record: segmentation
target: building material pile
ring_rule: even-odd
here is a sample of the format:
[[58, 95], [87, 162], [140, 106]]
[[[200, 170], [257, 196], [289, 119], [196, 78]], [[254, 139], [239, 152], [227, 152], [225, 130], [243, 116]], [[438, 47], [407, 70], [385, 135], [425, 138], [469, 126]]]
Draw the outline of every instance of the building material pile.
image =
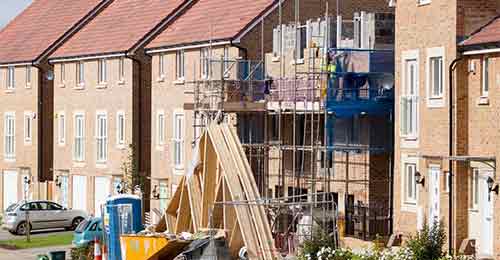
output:
[[207, 229], [221, 229], [225, 231], [226, 239], [231, 255], [235, 258], [242, 247], [246, 247], [249, 259], [278, 259], [278, 254], [274, 247], [270, 226], [263, 206], [257, 203], [242, 203], [242, 201], [256, 202], [261, 198], [249, 164], [244, 153], [242, 146], [236, 134], [229, 126], [224, 124], [220, 125], [212, 124], [206, 130], [200, 139], [194, 153], [195, 155], [191, 167], [183, 178], [158, 226], [156, 232], [166, 230], [172, 233], [179, 234], [183, 232], [195, 233]]

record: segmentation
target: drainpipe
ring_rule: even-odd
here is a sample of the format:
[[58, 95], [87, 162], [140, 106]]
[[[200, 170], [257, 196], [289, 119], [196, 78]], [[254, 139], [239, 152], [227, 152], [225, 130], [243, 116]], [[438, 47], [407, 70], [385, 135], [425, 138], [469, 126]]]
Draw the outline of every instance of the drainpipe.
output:
[[32, 62], [32, 66], [36, 67], [39, 71], [38, 73], [37, 104], [37, 117], [38, 121], [37, 128], [38, 143], [37, 148], [37, 161], [38, 159], [37, 168], [37, 176], [39, 182], [42, 178], [43, 172], [43, 162], [42, 158], [43, 150], [41, 143], [42, 143], [44, 130], [43, 123], [44, 116], [43, 115], [43, 94], [42, 94], [44, 78], [45, 77], [44, 70], [39, 63]]
[[448, 226], [449, 232], [449, 254], [453, 255], [454, 248], [453, 243], [453, 169], [452, 171], [453, 163], [452, 159], [453, 153], [453, 108], [453, 99], [454, 95], [453, 88], [453, 73], [455, 66], [463, 57], [456, 57], [452, 62], [449, 67], [449, 158], [448, 162], [449, 174], [449, 210], [449, 228]]

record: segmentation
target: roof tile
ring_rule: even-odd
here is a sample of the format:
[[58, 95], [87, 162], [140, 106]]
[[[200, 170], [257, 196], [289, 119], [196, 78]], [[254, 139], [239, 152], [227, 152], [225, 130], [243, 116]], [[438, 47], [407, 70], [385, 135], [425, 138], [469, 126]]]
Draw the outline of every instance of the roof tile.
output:
[[188, 10], [181, 17], [176, 20], [150, 43], [146, 48], [155, 48], [176, 45], [213, 40], [229, 39], [234, 37], [264, 11], [268, 9], [274, 2], [273, 0], [200, 0]]
[[81, 56], [108, 53], [128, 51], [150, 31], [164, 19], [174, 12], [180, 5], [184, 3], [184, 0], [115, 0], [93, 20], [69, 40], [50, 57], [55, 58]]
[[58, 40], [62, 36], [95, 8], [102, 0], [36, 0], [9, 23], [4, 29], [0, 31], [0, 63], [30, 62], [35, 60]]
[[500, 17], [497, 17], [490, 22], [486, 25], [474, 33], [467, 39], [461, 43], [461, 45], [466, 46], [476, 45], [489, 43], [500, 42]]

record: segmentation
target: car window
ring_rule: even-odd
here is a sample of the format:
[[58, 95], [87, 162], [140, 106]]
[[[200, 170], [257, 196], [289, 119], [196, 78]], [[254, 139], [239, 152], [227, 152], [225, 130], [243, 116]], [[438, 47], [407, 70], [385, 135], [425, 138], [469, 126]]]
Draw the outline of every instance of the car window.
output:
[[23, 211], [28, 210], [39, 210], [38, 204], [36, 203], [28, 203], [24, 204], [20, 209]]
[[62, 206], [59, 205], [54, 203], [48, 203], [48, 209], [51, 210], [62, 210]]
[[81, 233], [87, 228], [90, 223], [91, 222], [87, 220], [83, 220], [77, 227], [75, 230], [76, 233]]
[[7, 207], [6, 212], [11, 212], [13, 211], [17, 208], [19, 204], [18, 203], [14, 203]]
[[48, 208], [48, 203], [44, 202], [37, 202], [39, 210], [47, 210]]
[[97, 221], [96, 223], [93, 223], [91, 227], [90, 226], [89, 231], [96, 231], [97, 227], [97, 223], [98, 225]]

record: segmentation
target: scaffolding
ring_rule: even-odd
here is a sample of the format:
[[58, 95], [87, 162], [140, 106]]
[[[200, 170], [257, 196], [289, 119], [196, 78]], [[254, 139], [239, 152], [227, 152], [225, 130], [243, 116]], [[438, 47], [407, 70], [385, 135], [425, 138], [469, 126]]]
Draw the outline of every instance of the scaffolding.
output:
[[[262, 53], [262, 60], [229, 59], [223, 56], [215, 58], [211, 55], [201, 61], [199, 80], [189, 82], [193, 87], [194, 133], [199, 133], [210, 121], [219, 120], [234, 121], [257, 183], [261, 196], [266, 199], [322, 193], [337, 196], [336, 203], [342, 203], [346, 220], [349, 209], [354, 207], [355, 202], [350, 190], [354, 184], [367, 189], [374, 189], [371, 185], [381, 185], [389, 197], [380, 199], [388, 203], [371, 202], [368, 194], [361, 200], [371, 205], [355, 205], [363, 207], [376, 206], [384, 209], [383, 217], [387, 220], [387, 228], [382, 235], [388, 235], [390, 231], [392, 210], [390, 203], [392, 190], [392, 116], [394, 99], [393, 86], [393, 50], [372, 50], [374, 35], [365, 32], [369, 29], [375, 30], [374, 14], [356, 13], [353, 20], [343, 20], [341, 16], [331, 17], [326, 3], [324, 17], [300, 25], [298, 16], [294, 24], [283, 26], [281, 6], [279, 24], [273, 32], [273, 41], [279, 46], [274, 46], [272, 56], [279, 61], [279, 75], [273, 77], [266, 70], [267, 57]], [[339, 140], [342, 131], [338, 124], [352, 124], [349, 129], [360, 128], [360, 118], [381, 118], [380, 122], [387, 125], [387, 141], [371, 140], [363, 142], [360, 136], [346, 132], [345, 142]], [[285, 75], [284, 66], [287, 47], [293, 49], [290, 53], [295, 61], [292, 75]], [[373, 163], [370, 157], [382, 154], [383, 163]], [[369, 171], [375, 172], [379, 179], [371, 179]], [[338, 199], [339, 186], [345, 197]], [[305, 45], [301, 39], [305, 34], [308, 40]], [[308, 196], [309, 200], [316, 201], [316, 196]], [[363, 237], [368, 239], [373, 235]]]

